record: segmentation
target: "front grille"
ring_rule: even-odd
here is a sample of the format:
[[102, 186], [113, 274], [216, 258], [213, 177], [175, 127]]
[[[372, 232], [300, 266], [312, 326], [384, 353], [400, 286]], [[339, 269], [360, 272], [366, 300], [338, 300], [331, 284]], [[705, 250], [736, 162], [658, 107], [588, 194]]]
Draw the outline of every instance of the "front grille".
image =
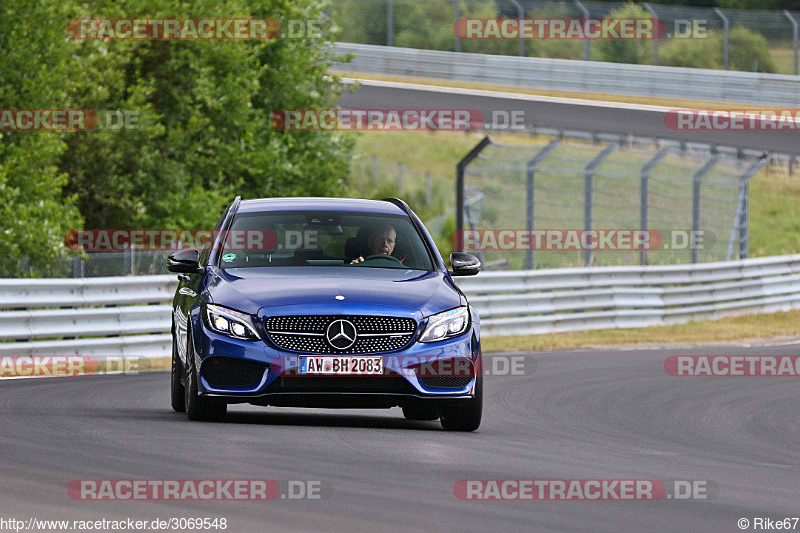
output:
[[474, 377], [471, 376], [427, 376], [419, 378], [420, 383], [427, 388], [449, 388], [458, 389], [466, 387]]
[[253, 389], [260, 383], [268, 364], [235, 358], [215, 356], [203, 361], [201, 375], [212, 388], [221, 389]]
[[[329, 315], [319, 316], [288, 316], [268, 317], [265, 321], [265, 328], [271, 340], [281, 349], [297, 352], [323, 354], [355, 354], [387, 352], [401, 349], [410, 342], [416, 329], [416, 323], [412, 318], [363, 316]], [[357, 330], [356, 342], [350, 348], [343, 350], [334, 349], [326, 340], [325, 334], [331, 322], [340, 319], [349, 320]]]

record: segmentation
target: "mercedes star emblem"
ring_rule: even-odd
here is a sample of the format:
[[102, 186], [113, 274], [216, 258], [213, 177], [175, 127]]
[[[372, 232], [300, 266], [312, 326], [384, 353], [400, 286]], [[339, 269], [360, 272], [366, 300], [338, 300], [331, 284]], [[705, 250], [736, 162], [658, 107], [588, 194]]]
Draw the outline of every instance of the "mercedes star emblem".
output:
[[350, 321], [343, 319], [339, 319], [334, 321], [327, 327], [326, 338], [329, 344], [336, 350], [346, 350], [354, 345], [357, 337], [357, 331], [355, 327]]

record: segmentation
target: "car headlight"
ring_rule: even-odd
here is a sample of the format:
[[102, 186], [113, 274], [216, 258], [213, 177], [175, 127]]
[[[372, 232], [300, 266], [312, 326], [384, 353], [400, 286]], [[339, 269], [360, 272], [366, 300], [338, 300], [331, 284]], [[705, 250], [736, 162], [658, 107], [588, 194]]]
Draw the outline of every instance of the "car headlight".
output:
[[468, 306], [455, 308], [429, 317], [424, 331], [420, 337], [418, 342], [436, 342], [458, 336], [464, 333], [469, 326], [470, 320]]
[[259, 339], [259, 336], [255, 329], [251, 316], [243, 313], [222, 307], [210, 304], [206, 304], [205, 309], [205, 321], [208, 328], [215, 332], [231, 337], [243, 340], [255, 341]]

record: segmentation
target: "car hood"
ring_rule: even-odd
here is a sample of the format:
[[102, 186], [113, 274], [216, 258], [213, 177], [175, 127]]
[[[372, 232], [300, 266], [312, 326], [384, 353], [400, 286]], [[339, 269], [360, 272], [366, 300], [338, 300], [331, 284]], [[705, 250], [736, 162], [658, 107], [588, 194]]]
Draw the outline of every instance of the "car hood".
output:
[[406, 310], [401, 314], [420, 318], [462, 305], [462, 296], [446, 273], [403, 269], [356, 267], [308, 267], [276, 267], [229, 269], [216, 269], [211, 273], [206, 286], [206, 298], [213, 303], [233, 308], [254, 315], [323, 314], [393, 314], [390, 308]]

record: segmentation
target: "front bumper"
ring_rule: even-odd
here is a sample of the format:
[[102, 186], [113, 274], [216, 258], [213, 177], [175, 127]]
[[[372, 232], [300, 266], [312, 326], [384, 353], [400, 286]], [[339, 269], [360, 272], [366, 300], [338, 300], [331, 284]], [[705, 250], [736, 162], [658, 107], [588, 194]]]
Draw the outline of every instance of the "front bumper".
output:
[[[474, 325], [464, 334], [456, 338], [435, 343], [421, 343], [413, 342], [403, 349], [379, 354], [357, 354], [382, 356], [384, 364], [384, 376], [304, 376], [291, 371], [297, 367], [299, 355], [318, 355], [291, 353], [279, 350], [266, 341], [242, 341], [218, 334], [206, 328], [202, 321], [198, 320], [193, 329], [196, 365], [199, 371], [198, 394], [226, 403], [251, 403], [261, 405], [322, 407], [390, 407], [432, 401], [440, 405], [463, 402], [472, 398], [475, 381], [474, 372], [482, 371], [479, 343]], [[428, 387], [411, 368], [419, 365], [434, 365], [440, 362], [444, 368], [452, 367], [449, 362], [466, 359], [471, 360], [473, 375], [462, 387]], [[234, 367], [253, 367], [252, 379], [222, 384], [211, 379], [211, 367], [221, 362], [232, 363]]]

